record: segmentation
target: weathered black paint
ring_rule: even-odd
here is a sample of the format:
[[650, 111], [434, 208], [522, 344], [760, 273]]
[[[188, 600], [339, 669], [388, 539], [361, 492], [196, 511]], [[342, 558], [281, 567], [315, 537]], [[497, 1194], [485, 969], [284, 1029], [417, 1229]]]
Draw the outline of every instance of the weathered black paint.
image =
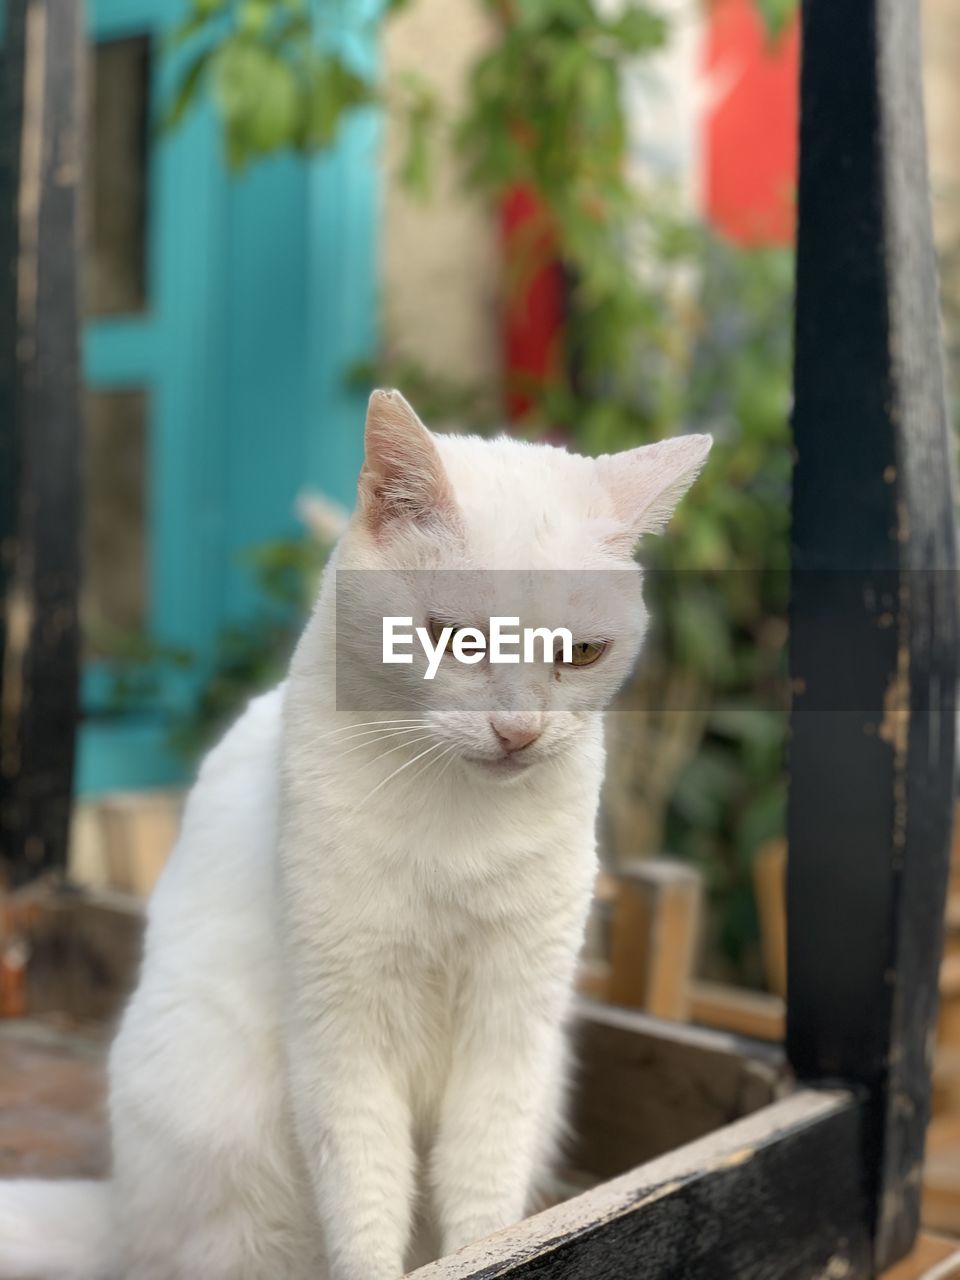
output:
[[[688, 1179], [645, 1195], [635, 1210], [609, 1221], [600, 1230], [578, 1234], [506, 1273], [527, 1280], [621, 1280], [660, 1277], [678, 1280], [809, 1280], [821, 1276], [858, 1280], [870, 1275], [870, 1249], [857, 1143], [858, 1112], [854, 1105], [824, 1121], [775, 1135], [768, 1144], [744, 1155], [740, 1161], [704, 1167]], [[495, 1267], [479, 1273], [477, 1279], [490, 1280], [505, 1273]]]
[[798, 1280], [864, 1280], [871, 1275], [868, 1199], [863, 1182], [861, 1101], [851, 1093], [824, 1095], [803, 1091], [711, 1136], [517, 1226], [416, 1272], [417, 1280], [493, 1280], [507, 1276], [535, 1280]]
[[77, 277], [77, 200], [81, 147], [81, 83], [83, 16], [80, 0], [6, 0], [6, 41], [2, 56], [0, 128], [0, 640], [3, 646], [0, 709], [0, 876], [18, 884], [65, 861], [76, 727], [78, 660], [77, 616], [80, 468]]
[[955, 527], [923, 132], [917, 5], [895, 0], [853, 4], [808, 0], [803, 7], [803, 66], [796, 342], [791, 638], [792, 716], [788, 889], [789, 933], [788, 1055], [802, 1080], [838, 1079], [868, 1088], [865, 1165], [871, 1179], [878, 1270], [905, 1254], [916, 1232], [942, 925], [953, 804], [957, 622]]

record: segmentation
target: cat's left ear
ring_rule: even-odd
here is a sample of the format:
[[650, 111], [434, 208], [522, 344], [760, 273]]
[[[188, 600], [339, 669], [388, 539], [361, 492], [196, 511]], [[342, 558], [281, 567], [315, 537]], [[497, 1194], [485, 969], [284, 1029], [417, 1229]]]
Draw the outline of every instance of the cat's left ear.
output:
[[602, 481], [612, 499], [616, 516], [623, 527], [623, 541], [633, 545], [643, 534], [660, 533], [666, 527], [676, 507], [703, 467], [713, 442], [711, 435], [697, 434], [666, 440], [624, 452], [597, 458], [596, 463]]
[[365, 457], [358, 484], [358, 495], [361, 514], [372, 532], [379, 535], [396, 522], [423, 523], [438, 516], [455, 517], [456, 504], [435, 440], [404, 397], [396, 390], [375, 390], [370, 397], [365, 428]]

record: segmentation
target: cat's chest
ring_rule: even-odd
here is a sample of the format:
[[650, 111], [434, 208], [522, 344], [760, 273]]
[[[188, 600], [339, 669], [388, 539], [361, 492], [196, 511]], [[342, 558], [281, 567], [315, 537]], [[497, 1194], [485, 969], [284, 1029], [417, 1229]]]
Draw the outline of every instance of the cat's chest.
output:
[[354, 810], [348, 823], [338, 823], [340, 841], [374, 865], [396, 868], [401, 879], [419, 877], [442, 893], [471, 894], [471, 885], [481, 897], [484, 881], [493, 888], [512, 879], [516, 887], [538, 874], [538, 867], [547, 855], [562, 861], [590, 852], [594, 839], [595, 796], [587, 796], [578, 804], [523, 803], [520, 798], [491, 796], [483, 803], [438, 805], [429, 801], [403, 804], [389, 811], [377, 808], [361, 813]]
[[[491, 948], [510, 946], [512, 951], [538, 945], [541, 931], [557, 935], [576, 928], [591, 890], [595, 869], [595, 842], [591, 814], [577, 822], [503, 823], [492, 818], [488, 824], [438, 826], [422, 821], [386, 823], [368, 818], [338, 833], [335, 848], [324, 850], [321, 897], [327, 907], [364, 937], [371, 950], [401, 948], [409, 961], [416, 955], [448, 975], [487, 957]], [[425, 973], [425, 988], [440, 993], [445, 984]]]

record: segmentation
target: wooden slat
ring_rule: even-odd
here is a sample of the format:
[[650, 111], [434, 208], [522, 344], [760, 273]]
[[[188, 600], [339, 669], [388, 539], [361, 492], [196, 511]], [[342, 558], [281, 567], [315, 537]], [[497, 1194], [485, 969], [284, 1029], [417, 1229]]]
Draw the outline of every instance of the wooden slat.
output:
[[923, 1231], [908, 1257], [883, 1274], [880, 1280], [955, 1280], [960, 1274], [960, 1251], [957, 1240]]
[[[945, 954], [953, 956], [960, 954], [960, 895], [950, 883], [948, 889], [948, 896], [945, 915]], [[954, 873], [951, 868], [951, 880]]]
[[571, 1122], [573, 1140], [568, 1154], [571, 1166], [598, 1179], [611, 1176], [711, 1132], [767, 1105], [785, 1089], [787, 1076], [782, 1049], [746, 1041], [736, 1036], [662, 1021], [636, 1012], [579, 1000], [575, 1028], [575, 1086]]
[[806, 0], [804, 7], [796, 345], [791, 632], [792, 711], [788, 832], [788, 1052], [802, 1080], [839, 1079], [868, 1090], [866, 1169], [875, 1208], [878, 1270], [909, 1252], [917, 1229], [924, 1134], [929, 1110], [929, 1046], [936, 1014], [937, 982], [953, 809], [957, 649], [956, 536], [925, 160], [916, 5], [897, 0]]
[[785, 840], [780, 839], [769, 842], [759, 850], [753, 864], [753, 881], [760, 927], [761, 944], [765, 977], [770, 991], [781, 998], [786, 996], [786, 905], [785, 901], [786, 845]]
[[583, 958], [578, 965], [576, 980], [576, 990], [578, 994], [586, 998], [599, 1001], [608, 1001], [611, 975], [611, 968], [609, 962], [599, 959]]
[[941, 963], [939, 973], [939, 989], [940, 999], [938, 1015], [937, 1034], [938, 1047], [948, 1050], [960, 1048], [960, 954], [953, 953], [945, 955]]
[[786, 1006], [782, 998], [776, 995], [703, 982], [692, 984], [690, 996], [690, 1019], [699, 1025], [725, 1030], [739, 1035], [782, 1044], [786, 1025]]
[[506, 1276], [535, 1280], [621, 1280], [636, 1276], [648, 1280], [796, 1280], [864, 1280], [871, 1275], [868, 1203], [863, 1193], [860, 1162], [861, 1110], [851, 1094], [803, 1091], [720, 1131], [413, 1273], [418, 1280], [492, 1280]]
[[956, 1234], [960, 1231], [960, 1115], [945, 1115], [934, 1120], [929, 1127], [926, 1158], [923, 1175], [922, 1216], [926, 1227]]
[[7, 0], [0, 96], [0, 636], [2, 675], [0, 698], [0, 878], [18, 884], [51, 867], [65, 867], [77, 709], [80, 440], [77, 283], [77, 188], [80, 174], [82, 9], [78, 0]]
[[646, 859], [620, 869], [613, 915], [610, 958], [611, 970], [607, 996], [612, 1003], [643, 1010], [657, 1017], [687, 1019], [689, 1008], [689, 988], [692, 977], [700, 926], [702, 887], [698, 873], [691, 866], [666, 859]]
[[937, 1045], [935, 1052], [933, 1070], [933, 1111], [935, 1116], [960, 1114], [960, 1048], [956, 1045]]

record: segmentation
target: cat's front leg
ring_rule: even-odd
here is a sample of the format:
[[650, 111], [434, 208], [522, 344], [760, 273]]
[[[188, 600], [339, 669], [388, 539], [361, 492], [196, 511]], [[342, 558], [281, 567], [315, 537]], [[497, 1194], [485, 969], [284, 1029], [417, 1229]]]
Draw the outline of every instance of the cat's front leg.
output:
[[410, 1110], [368, 1009], [340, 1004], [336, 1012], [295, 1028], [289, 1036], [288, 1053], [297, 1138], [307, 1164], [323, 1235], [330, 1280], [396, 1280], [404, 1273], [404, 1257], [410, 1236], [414, 1196], [415, 1163]]
[[478, 984], [463, 1008], [461, 1025], [430, 1164], [430, 1176], [445, 1254], [516, 1222], [528, 1212], [534, 1180], [551, 1156], [560, 1124], [567, 1047], [561, 1021], [567, 992], [552, 982], [548, 991], [535, 992], [516, 970], [498, 975], [499, 981]]

